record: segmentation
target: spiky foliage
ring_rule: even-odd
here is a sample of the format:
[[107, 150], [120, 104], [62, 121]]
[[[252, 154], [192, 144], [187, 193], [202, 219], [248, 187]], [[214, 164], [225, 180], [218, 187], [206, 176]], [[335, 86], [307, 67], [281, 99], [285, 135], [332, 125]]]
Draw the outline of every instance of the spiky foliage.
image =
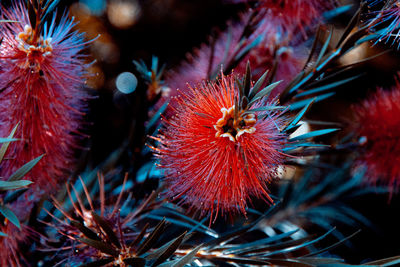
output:
[[[362, 226], [370, 228], [374, 228], [370, 220], [360, 213], [348, 206], [348, 201], [355, 197], [365, 197], [369, 195], [382, 194], [388, 193], [386, 189], [382, 187], [375, 187], [365, 186], [364, 181], [367, 174], [363, 171], [351, 173], [351, 163], [344, 166], [336, 167], [317, 160], [312, 161], [318, 168], [308, 168], [301, 177], [295, 177], [291, 179], [282, 179], [279, 184], [276, 207], [259, 223], [266, 227], [273, 226], [279, 229], [298, 227], [307, 230], [313, 229], [315, 232], [316, 226], [326, 231], [330, 230], [336, 226], [345, 225], [357, 229]], [[339, 240], [344, 240], [345, 236], [338, 230], [331, 233]]]
[[371, 6], [375, 6], [379, 4], [383, 4], [382, 10], [370, 12], [375, 16], [369, 20], [369, 26], [374, 33], [375, 38], [377, 43], [383, 42], [395, 48], [400, 49], [400, 45], [399, 41], [400, 37], [400, 2], [396, 0], [382, 1], [383, 0], [376, 1], [369, 1]]
[[[350, 54], [355, 49], [360, 48], [362, 44], [367, 42], [374, 38], [370, 33], [368, 25], [363, 25], [360, 21], [360, 16], [364, 9], [362, 5], [352, 18], [337, 41], [333, 42], [334, 28], [328, 30], [324, 27], [319, 27], [307, 61], [304, 68], [285, 88], [279, 98], [282, 103], [290, 102], [290, 110], [295, 110], [304, 107], [312, 98], [316, 102], [324, 100], [334, 95], [341, 87], [359, 79], [366, 74], [354, 71], [363, 66], [367, 63], [387, 53], [388, 51], [379, 52], [363, 59], [349, 64], [341, 64], [340, 61]], [[323, 39], [322, 43], [318, 40]]]
[[147, 97], [150, 102], [154, 102], [161, 97], [166, 97], [169, 93], [170, 89], [164, 85], [164, 81], [162, 80], [163, 72], [165, 68], [164, 64], [159, 70], [158, 65], [158, 58], [153, 55], [152, 60], [151, 68], [148, 69], [146, 65], [142, 60], [138, 61], [133, 61], [137, 69], [140, 73], [142, 77], [146, 82], [148, 86], [147, 91]]
[[55, 13], [49, 22], [46, 21], [58, 1], [27, 1], [22, 1], [14, 1], [10, 9], [2, 8], [1, 19], [9, 21], [0, 25], [3, 40], [0, 49], [0, 86], [1, 90], [0, 107], [0, 118], [1, 126], [0, 133], [7, 134], [14, 128], [15, 122], [19, 122], [19, 126], [15, 133], [15, 137], [19, 138], [23, 141], [11, 144], [8, 150], [8, 156], [15, 160], [4, 162], [1, 172], [1, 176], [10, 176], [20, 165], [34, 158], [46, 153], [46, 156], [31, 173], [30, 179], [35, 182], [33, 189], [39, 194], [52, 191], [64, 174], [68, 172], [73, 165], [73, 151], [77, 146], [77, 137], [87, 96], [83, 89], [86, 65], [83, 57], [80, 53], [86, 46], [83, 35], [73, 30], [75, 23], [64, 14], [57, 24]]
[[[22, 261], [20, 253], [18, 249], [20, 243], [27, 239], [28, 233], [27, 228], [20, 223], [20, 219], [25, 220], [30, 206], [32, 205], [32, 201], [26, 198], [18, 200], [26, 191], [26, 187], [32, 183], [31, 181], [22, 179], [37, 163], [41, 157], [40, 157], [31, 161], [20, 168], [9, 177], [0, 177], [0, 243], [2, 248], [0, 252], [0, 262], [2, 266], [20, 266]], [[1, 146], [0, 151], [0, 169], [10, 142], [18, 141], [13, 136], [18, 126], [16, 126], [7, 138], [0, 138], [0, 142]], [[17, 211], [16, 215], [13, 210]]]
[[[46, 251], [60, 251], [59, 264], [90, 266], [94, 265], [99, 266], [146, 266], [151, 265], [155, 266], [167, 261], [186, 238], [186, 233], [183, 233], [174, 239], [157, 248], [157, 242], [164, 233], [167, 227], [166, 220], [161, 220], [156, 226], [149, 220], [143, 222], [146, 213], [157, 208], [161, 203], [156, 200], [158, 193], [154, 192], [140, 203], [132, 208], [128, 207], [133, 204], [129, 195], [126, 199], [125, 188], [127, 179], [126, 175], [120, 192], [116, 199], [106, 200], [105, 193], [106, 184], [103, 176], [99, 174], [99, 196], [91, 196], [89, 191], [82, 179], [80, 179], [82, 190], [80, 194], [75, 186], [66, 185], [71, 207], [70, 211], [66, 209], [68, 202], [61, 203], [54, 198], [53, 203], [57, 210], [62, 214], [60, 218], [47, 210], [48, 215], [53, 218], [53, 222], [45, 222], [49, 227], [49, 233], [54, 235], [53, 229], [65, 237], [56, 243], [52, 241], [58, 239], [57, 234], [53, 239], [47, 238], [47, 244], [57, 248], [48, 247]], [[182, 257], [181, 262], [188, 262], [186, 257]], [[73, 194], [69, 191], [71, 186]]]

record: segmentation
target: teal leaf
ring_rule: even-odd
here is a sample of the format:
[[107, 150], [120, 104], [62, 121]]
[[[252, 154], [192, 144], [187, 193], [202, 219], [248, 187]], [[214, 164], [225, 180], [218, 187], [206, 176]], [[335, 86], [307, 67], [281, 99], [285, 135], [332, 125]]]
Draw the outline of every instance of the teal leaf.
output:
[[297, 144], [290, 144], [291, 146], [282, 149], [282, 152], [286, 152], [302, 147], [329, 147], [329, 145], [323, 144], [307, 143], [299, 143]]
[[167, 262], [160, 265], [158, 266], [170, 266], [179, 267], [183, 267], [186, 265], [191, 263], [199, 250], [200, 250], [203, 245], [204, 244], [201, 244], [195, 248], [190, 252], [184, 256], [179, 259], [172, 262]]
[[9, 181], [13, 181], [18, 180], [22, 178], [38, 163], [44, 155], [44, 154], [32, 160], [24, 165], [15, 172], [9, 177]]
[[297, 136], [291, 139], [288, 140], [293, 141], [294, 141], [306, 139], [323, 135], [328, 134], [339, 130], [341, 129], [335, 128], [331, 129], [325, 129], [308, 132], [308, 133]]
[[295, 127], [304, 115], [314, 101], [314, 99], [310, 100], [309, 99], [307, 104], [296, 116], [283, 131], [283, 132], [288, 131]]
[[277, 82], [271, 84], [266, 87], [259, 92], [251, 99], [249, 104], [247, 105], [250, 106], [255, 102], [260, 99], [264, 97], [268, 97], [271, 92], [281, 81], [277, 81]]
[[269, 70], [267, 70], [258, 80], [255, 84], [251, 90], [249, 95], [249, 99], [252, 99], [257, 92], [258, 92], [265, 80], [269, 72]]
[[[19, 122], [13, 129], [8, 137], [9, 138], [0, 138], [0, 143], [5, 143], [1, 146], [0, 151], [0, 162], [2, 162], [2, 161], [10, 143], [10, 142], [18, 140], [13, 138], [13, 137], [17, 128], [19, 124]], [[8, 139], [8, 141], [2, 141], [6, 139]]]
[[236, 60], [234, 61], [240, 61], [250, 50], [258, 45], [262, 42], [263, 36], [261, 35], [255, 39], [254, 40], [254, 41], [250, 43], [246, 46], [238, 53], [234, 59]]
[[360, 74], [352, 77], [341, 80], [317, 87], [313, 89], [304, 91], [305, 92], [300, 93], [295, 96], [297, 98], [308, 95], [316, 93], [320, 93], [320, 92], [328, 90], [342, 85], [357, 79], [358, 78], [364, 75], [365, 74]]
[[326, 52], [333, 35], [333, 28], [331, 28], [330, 33], [321, 50], [317, 60], [315, 64], [317, 66], [319, 65], [322, 59]]
[[21, 229], [21, 226], [19, 221], [15, 214], [9, 208], [4, 205], [0, 205], [0, 213], [12, 223], [20, 229]]
[[0, 237], [7, 237], [9, 236], [5, 233], [0, 231]]
[[16, 181], [0, 181], [0, 191], [4, 191], [8, 190], [19, 189], [23, 187], [27, 186], [33, 183], [32, 181], [24, 180], [18, 180]]
[[17, 190], [17, 191], [10, 193], [12, 194], [9, 194], [5, 197], [3, 201], [4, 201], [4, 204], [10, 203], [15, 201], [17, 199], [28, 190], [28, 188], [24, 188], [20, 190]]
[[324, 16], [325, 20], [329, 20], [334, 18], [338, 16], [346, 13], [350, 11], [353, 7], [353, 5], [351, 4], [347, 5], [346, 5], [338, 7], [332, 10], [327, 11], [323, 13], [323, 18]]
[[168, 101], [162, 105], [159, 109], [156, 114], [154, 114], [152, 118], [150, 120], [146, 126], [146, 132], [148, 133], [151, 129], [151, 128], [155, 126], [156, 124], [160, 119], [163, 113], [164, 113], [168, 106], [169, 102]]
[[0, 143], [8, 143], [13, 141], [17, 141], [19, 139], [11, 138], [0, 138]]
[[[298, 101], [294, 103], [290, 104], [289, 109], [291, 111], [299, 109], [307, 105], [308, 105], [309, 101], [310, 101], [309, 99], [305, 99], [305, 100]], [[326, 99], [336, 94], [334, 93], [336, 92], [332, 92], [318, 96], [314, 98], [315, 102], [314, 100], [315, 103]]]

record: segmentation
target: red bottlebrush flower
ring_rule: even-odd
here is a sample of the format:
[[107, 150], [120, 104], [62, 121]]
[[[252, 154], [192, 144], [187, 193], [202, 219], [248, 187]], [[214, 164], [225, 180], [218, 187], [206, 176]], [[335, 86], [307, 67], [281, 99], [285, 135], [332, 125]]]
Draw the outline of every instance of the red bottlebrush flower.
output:
[[166, 180], [169, 185], [168, 196], [176, 198], [182, 196], [181, 203], [189, 204], [193, 208], [201, 210], [203, 214], [211, 212], [211, 219], [215, 211], [215, 219], [219, 212], [230, 213], [240, 211], [245, 214], [246, 203], [253, 196], [272, 202], [268, 194], [267, 185], [276, 174], [277, 169], [283, 162], [286, 155], [280, 152], [286, 142], [286, 137], [278, 130], [285, 120], [279, 114], [271, 111], [258, 112], [251, 110], [261, 106], [262, 98], [253, 101], [255, 93], [241, 94], [235, 82], [235, 77], [232, 75], [221, 79], [214, 83], [203, 84], [188, 90], [174, 99], [173, 112], [176, 115], [164, 121], [165, 128], [155, 140], [159, 141], [159, 147], [154, 149], [159, 160], [160, 167], [165, 171]]
[[379, 90], [372, 96], [360, 105], [354, 107], [357, 128], [355, 130], [358, 136], [365, 138], [363, 150], [357, 161], [357, 166], [364, 166], [367, 170], [366, 175], [371, 183], [378, 184], [388, 185], [392, 190], [398, 187], [400, 180], [400, 134], [398, 130], [400, 123], [400, 85], [399, 83], [390, 91]]
[[14, 159], [3, 162], [0, 175], [6, 177], [25, 163], [42, 154], [47, 154], [30, 173], [29, 178], [35, 182], [33, 188], [38, 192], [51, 192], [61, 177], [72, 165], [72, 152], [71, 148], [76, 147], [76, 137], [85, 106], [86, 93], [82, 90], [86, 66], [84, 59], [80, 52], [86, 45], [83, 34], [73, 31], [74, 24], [65, 14], [57, 25], [55, 14], [49, 23], [43, 21], [51, 10], [41, 1], [35, 6], [36, 1], [28, 2], [33, 13], [29, 11], [24, 1], [15, 1], [11, 9], [2, 8], [2, 20], [17, 21], [10, 23], [1, 23], [0, 27], [3, 39], [0, 48], [0, 95], [0, 122], [1, 126], [0, 135], [7, 135], [18, 121], [19, 126], [14, 136], [23, 141], [11, 143], [6, 157]]

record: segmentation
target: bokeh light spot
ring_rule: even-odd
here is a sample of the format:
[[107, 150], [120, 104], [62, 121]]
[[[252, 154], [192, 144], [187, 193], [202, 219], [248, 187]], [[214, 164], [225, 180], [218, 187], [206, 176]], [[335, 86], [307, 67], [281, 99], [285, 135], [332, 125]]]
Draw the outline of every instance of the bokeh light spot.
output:
[[135, 75], [129, 72], [124, 72], [120, 74], [119, 74], [116, 80], [116, 86], [119, 91], [125, 94], [129, 94], [136, 90], [137, 84], [137, 79]]

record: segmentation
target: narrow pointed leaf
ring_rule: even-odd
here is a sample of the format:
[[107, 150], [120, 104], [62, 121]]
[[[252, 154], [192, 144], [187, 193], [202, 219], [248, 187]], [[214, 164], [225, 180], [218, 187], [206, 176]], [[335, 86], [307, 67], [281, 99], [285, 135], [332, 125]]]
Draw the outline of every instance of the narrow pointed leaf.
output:
[[279, 254], [283, 254], [287, 253], [303, 248], [314, 244], [320, 241], [326, 237], [330, 234], [336, 229], [334, 228], [332, 228], [332, 229], [321, 236], [312, 240], [304, 242], [298, 245], [292, 246], [266, 254], [265, 256], [270, 256]]
[[164, 103], [156, 113], [157, 114], [154, 114], [152, 118], [151, 118], [146, 126], [146, 133], [148, 133], [152, 127], [156, 125], [156, 124], [160, 119], [162, 114], [164, 113], [168, 106], [169, 102], [167, 101], [168, 102]]
[[307, 111], [311, 105], [314, 101], [314, 99], [310, 100], [308, 100], [308, 103], [296, 116], [288, 125], [283, 131], [284, 132], [290, 130], [292, 128], [296, 127], [296, 126], [301, 119]]
[[364, 263], [364, 265], [385, 266], [389, 266], [400, 263], [400, 256], [395, 256], [388, 258], [379, 260], [366, 263]]
[[44, 154], [32, 160], [24, 165], [15, 172], [9, 177], [9, 181], [13, 181], [18, 180], [24, 177], [37, 163], [41, 160], [44, 155]]
[[273, 89], [280, 84], [281, 81], [277, 81], [277, 82], [271, 84], [266, 87], [256, 94], [251, 100], [248, 106], [250, 106], [255, 102], [258, 100], [263, 98], [263, 97], [267, 98]]
[[129, 246], [130, 247], [134, 247], [138, 244], [140, 243], [140, 242], [143, 238], [149, 225], [147, 222], [146, 224], [142, 229], [138, 236], [137, 236], [135, 240], [133, 240]]
[[136, 255], [140, 256], [141, 255], [149, 250], [154, 244], [162, 233], [164, 229], [166, 222], [164, 218], [155, 228], [151, 234], [146, 238], [138, 249]]
[[360, 232], [362, 231], [360, 230], [358, 230], [358, 231], [343, 239], [330, 246], [325, 248], [308, 254], [302, 257], [309, 257], [321, 254], [327, 251], [328, 251], [332, 250], [353, 237]]
[[351, 4], [348, 5], [340, 6], [331, 10], [327, 11], [323, 13], [323, 16], [325, 20], [329, 20], [339, 16], [350, 11], [353, 7], [353, 5]]
[[10, 203], [14, 201], [28, 190], [28, 188], [24, 188], [19, 190], [18, 190], [8, 195], [4, 198], [4, 204]]
[[352, 18], [349, 23], [346, 27], [341, 37], [336, 46], [336, 48], [339, 48], [341, 45], [349, 35], [354, 28], [357, 24], [359, 20], [359, 16], [361, 12], [361, 8], [359, 8], [356, 13]]
[[32, 181], [26, 180], [19, 180], [17, 181], [0, 181], [0, 191], [10, 190], [19, 189], [27, 186], [33, 183]]
[[269, 70], [267, 70], [258, 80], [253, 87], [250, 92], [249, 97], [250, 102], [251, 100], [260, 89], [262, 85], [263, 85], [266, 78], [269, 72]]
[[319, 136], [327, 134], [340, 130], [340, 129], [335, 128], [333, 129], [325, 129], [308, 132], [308, 133], [294, 137], [295, 138], [290, 139], [290, 141], [294, 141], [301, 140], [305, 139]]
[[253, 48], [262, 42], [263, 37], [261, 35], [255, 39], [254, 40], [254, 41], [247, 45], [236, 55], [234, 59], [235, 61], [239, 61]]
[[326, 52], [333, 35], [333, 26], [330, 31], [329, 35], [322, 48], [319, 55], [317, 60], [316, 61], [315, 65], [318, 66]]
[[251, 74], [250, 63], [248, 60], [246, 66], [246, 71], [244, 81], [244, 87], [242, 96], [248, 96], [249, 92], [250, 92], [251, 82]]
[[108, 244], [101, 241], [99, 241], [87, 238], [77, 238], [77, 240], [94, 248], [106, 254], [116, 257], [118, 257], [119, 253], [118, 251]]
[[79, 229], [80, 232], [90, 239], [97, 240], [97, 241], [101, 241], [101, 240], [97, 235], [97, 234], [90, 229], [86, 227], [81, 223], [77, 221], [71, 221], [71, 225]]
[[175, 263], [174, 262], [173, 267], [183, 267], [187, 264], [191, 263], [199, 250], [201, 249], [202, 245], [201, 243], [200, 245], [195, 248], [189, 253], [181, 258]]
[[296, 95], [295, 97], [297, 98], [312, 94], [317, 93], [318, 93], [341, 86], [342, 85], [357, 79], [363, 76], [364, 76], [364, 74], [360, 74], [352, 77], [334, 82], [318, 87], [314, 88], [310, 90], [307, 90], [303, 92]]
[[0, 237], [7, 237], [9, 236], [5, 233], [0, 231]]
[[4, 205], [0, 205], [0, 213], [12, 223], [20, 229], [21, 229], [21, 226], [19, 221], [15, 214], [9, 208]]
[[184, 233], [172, 241], [171, 241], [169, 246], [165, 248], [161, 255], [159, 256], [153, 264], [152, 266], [156, 266], [162, 263], [168, 259], [169, 257], [173, 255], [173, 254], [180, 245], [182, 242], [186, 234], [186, 232], [184, 232]]
[[19, 140], [18, 139], [12, 138], [0, 138], [0, 143], [9, 143], [15, 141]]
[[10, 142], [18, 140], [13, 138], [13, 137], [16, 131], [19, 124], [19, 122], [13, 129], [9, 135], [8, 138], [0, 138], [0, 140], [10, 139], [8, 140], [10, 141], [0, 141], [0, 143], [5, 143], [1, 146], [0, 151], [0, 161], [1, 163], [7, 150], [9, 146]]
[[323, 144], [307, 143], [300, 143], [298, 144], [293, 144], [293, 146], [287, 147], [282, 149], [283, 152], [287, 152], [292, 150], [297, 149], [301, 147], [320, 147], [318, 148], [325, 147], [329, 147], [329, 145]]
[[[310, 99], [304, 99], [306, 100], [301, 100], [293, 103], [288, 107], [290, 111], [291, 110], [296, 110], [302, 108], [307, 105], [309, 104]], [[314, 103], [324, 100], [336, 94], [334, 93], [336, 92], [332, 92], [330, 93], [325, 94], [315, 97], [314, 99]]]
[[118, 238], [110, 226], [108, 222], [94, 212], [90, 213], [92, 214], [93, 218], [95, 221], [102, 229], [105, 233], [108, 238], [116, 247], [121, 248], [121, 245]]
[[270, 106], [261, 107], [257, 108], [251, 109], [247, 111], [244, 112], [244, 114], [248, 113], [257, 112], [267, 111], [278, 110], [283, 110], [287, 108], [286, 106], [276, 106], [272, 105]]

